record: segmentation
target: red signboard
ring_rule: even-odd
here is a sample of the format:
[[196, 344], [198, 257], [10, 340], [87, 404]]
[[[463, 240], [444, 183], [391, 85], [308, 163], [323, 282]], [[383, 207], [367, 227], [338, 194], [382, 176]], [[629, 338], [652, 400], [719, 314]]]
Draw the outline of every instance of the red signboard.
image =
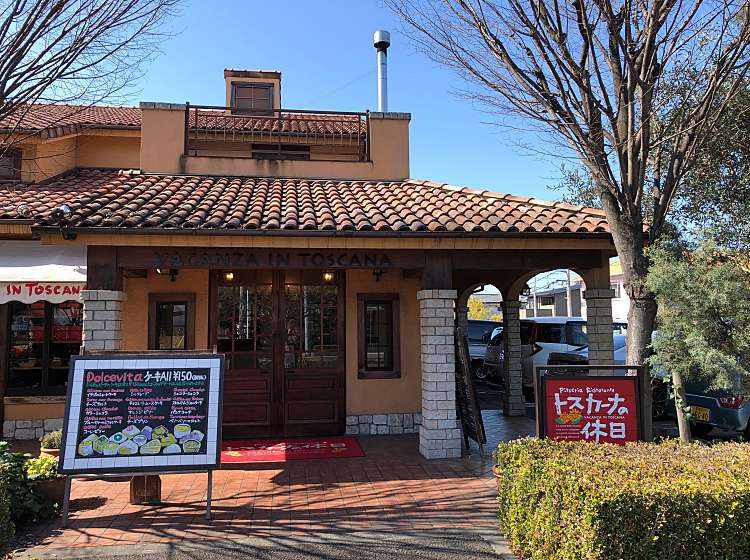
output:
[[636, 377], [565, 377], [549, 376], [542, 378], [544, 397], [543, 424], [546, 437], [557, 440], [621, 443], [639, 440], [638, 386]]

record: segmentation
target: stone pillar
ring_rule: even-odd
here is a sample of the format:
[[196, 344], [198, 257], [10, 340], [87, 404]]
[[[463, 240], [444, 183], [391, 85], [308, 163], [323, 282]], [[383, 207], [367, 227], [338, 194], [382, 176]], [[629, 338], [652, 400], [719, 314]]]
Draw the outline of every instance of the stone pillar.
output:
[[428, 289], [417, 292], [420, 309], [421, 360], [422, 382], [422, 423], [419, 430], [419, 439], [420, 453], [428, 459], [461, 457], [461, 431], [458, 425], [456, 413], [455, 374], [455, 346], [454, 342], [455, 322], [455, 300], [457, 295], [455, 290]]
[[587, 309], [587, 329], [589, 345], [588, 354], [590, 364], [611, 364], [613, 360], [613, 339], [611, 299], [615, 296], [613, 290], [608, 289], [587, 289], [584, 293]]
[[522, 385], [522, 359], [520, 325], [520, 301], [503, 301], [503, 336], [504, 354], [503, 375], [505, 387], [505, 391], [502, 401], [503, 414], [507, 416], [521, 416], [525, 415], [525, 409]]
[[99, 290], [83, 290], [82, 294], [83, 300], [83, 345], [86, 351], [115, 351], [121, 349], [121, 317], [122, 303], [126, 298], [126, 294], [121, 291]]

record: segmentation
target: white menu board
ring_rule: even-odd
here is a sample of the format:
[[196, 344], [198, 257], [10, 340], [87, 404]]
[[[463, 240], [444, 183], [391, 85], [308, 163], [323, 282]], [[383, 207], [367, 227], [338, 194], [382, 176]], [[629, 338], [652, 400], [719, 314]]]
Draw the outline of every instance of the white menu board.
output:
[[224, 364], [223, 356], [211, 354], [109, 354], [78, 356], [71, 359], [60, 463], [60, 472], [67, 474], [100, 473], [118, 471], [135, 472], [193, 470], [219, 467], [221, 445], [221, 404]]

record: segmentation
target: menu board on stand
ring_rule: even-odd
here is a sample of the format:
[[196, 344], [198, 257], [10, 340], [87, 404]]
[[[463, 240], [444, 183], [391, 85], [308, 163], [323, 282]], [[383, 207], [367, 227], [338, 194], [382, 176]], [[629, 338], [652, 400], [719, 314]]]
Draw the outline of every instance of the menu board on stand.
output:
[[224, 357], [216, 354], [145, 354], [104, 353], [75, 357], [71, 359], [59, 471], [67, 476], [63, 515], [66, 520], [71, 477], [88, 475], [161, 474], [172, 472], [208, 472], [207, 517], [210, 513], [212, 470], [219, 466], [221, 446], [221, 405], [224, 365]]

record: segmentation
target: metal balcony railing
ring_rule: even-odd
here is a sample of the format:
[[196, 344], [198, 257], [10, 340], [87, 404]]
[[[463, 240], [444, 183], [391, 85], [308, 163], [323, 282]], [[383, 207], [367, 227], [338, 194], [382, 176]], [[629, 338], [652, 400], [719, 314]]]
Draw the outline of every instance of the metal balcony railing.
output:
[[[250, 112], [229, 107], [197, 105], [187, 103], [185, 111], [185, 155], [196, 155], [207, 143], [216, 142], [232, 143], [241, 142], [251, 142], [263, 146], [263, 158], [273, 158], [274, 147], [277, 152], [278, 159], [289, 159], [289, 149], [295, 145], [304, 146], [319, 145], [348, 147], [353, 149], [355, 160], [370, 161], [369, 128], [369, 112], [322, 111], [278, 109]], [[248, 149], [247, 156], [253, 157]]]

